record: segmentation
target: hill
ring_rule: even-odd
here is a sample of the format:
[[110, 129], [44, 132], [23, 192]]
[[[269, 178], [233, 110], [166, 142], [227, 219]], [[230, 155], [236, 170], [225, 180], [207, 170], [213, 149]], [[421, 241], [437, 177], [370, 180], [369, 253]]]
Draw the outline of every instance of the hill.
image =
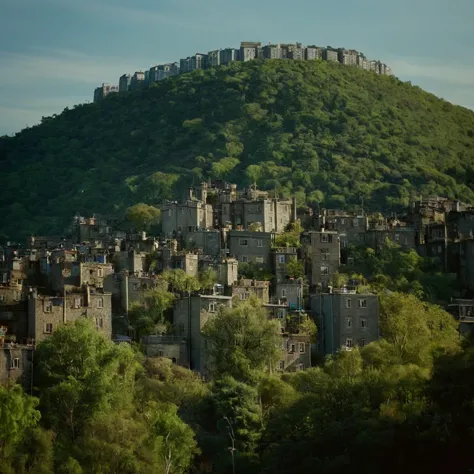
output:
[[26, 129], [15, 136], [0, 138], [0, 233], [11, 236], [60, 231], [74, 213], [120, 213], [133, 202], [157, 203], [164, 198], [179, 195], [189, 184], [205, 177], [222, 178], [244, 185], [255, 180], [261, 188], [274, 189], [281, 197], [295, 192], [300, 203], [317, 201], [327, 206], [358, 207], [362, 196], [366, 207], [395, 211], [406, 205], [411, 197], [437, 193], [474, 203], [474, 112], [439, 99], [410, 84], [357, 69], [327, 62], [274, 61], [235, 63], [225, 67], [195, 72], [154, 84], [150, 89], [108, 98], [96, 104], [80, 105], [57, 116], [44, 118], [40, 125]]

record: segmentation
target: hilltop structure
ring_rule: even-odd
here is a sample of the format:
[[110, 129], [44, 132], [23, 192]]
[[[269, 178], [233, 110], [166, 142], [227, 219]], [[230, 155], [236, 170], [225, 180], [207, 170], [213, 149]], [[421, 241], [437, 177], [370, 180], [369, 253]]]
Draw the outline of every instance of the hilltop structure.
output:
[[199, 69], [206, 69], [228, 64], [234, 61], [244, 62], [259, 59], [281, 59], [302, 60], [306, 61], [319, 60], [338, 62], [344, 65], [352, 66], [382, 75], [392, 75], [392, 68], [377, 60], [370, 60], [361, 52], [351, 49], [314, 46], [316, 45], [305, 46], [300, 43], [288, 44], [281, 43], [264, 45], [260, 42], [247, 42], [243, 41], [239, 48], [229, 48], [214, 50], [207, 53], [198, 53], [176, 62], [152, 66], [148, 71], [136, 71], [133, 76], [125, 74], [120, 77], [118, 85], [103, 84], [94, 90], [94, 103], [113, 93], [124, 92], [138, 89], [163, 80], [167, 78], [190, 72]]

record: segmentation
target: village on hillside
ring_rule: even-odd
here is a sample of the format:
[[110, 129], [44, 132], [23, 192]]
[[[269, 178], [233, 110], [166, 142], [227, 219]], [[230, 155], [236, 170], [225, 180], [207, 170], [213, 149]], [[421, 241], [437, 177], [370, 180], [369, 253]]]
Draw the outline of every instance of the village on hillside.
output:
[[[58, 327], [84, 317], [92, 321], [99, 332], [116, 342], [140, 342], [147, 356], [164, 357], [207, 377], [209, 342], [203, 332], [205, 324], [225, 308], [253, 298], [280, 324], [282, 357], [274, 371], [298, 371], [311, 367], [314, 355], [322, 357], [369, 343], [379, 338], [379, 295], [358, 279], [342, 279], [340, 274], [351, 274], [356, 263], [350, 249], [367, 246], [377, 252], [389, 245], [431, 258], [439, 267], [441, 272], [455, 274], [460, 288], [458, 296], [449, 303], [449, 310], [458, 321], [461, 333], [468, 333], [473, 321], [474, 293], [474, 208], [461, 202], [438, 197], [425, 198], [412, 202], [404, 215], [388, 216], [361, 211], [352, 213], [336, 209], [298, 208], [295, 200], [280, 199], [252, 186], [243, 190], [222, 180], [191, 187], [185, 200], [163, 202], [161, 206], [161, 235], [151, 236], [139, 228], [132, 232], [120, 230], [119, 220], [100, 216], [86, 217], [76, 216], [64, 237], [32, 236], [26, 246], [9, 242], [0, 252], [0, 380], [27, 380], [32, 371], [36, 344], [50, 337]], [[173, 301], [166, 310], [167, 324], [148, 335], [130, 323], [130, 314], [138, 308], [148, 308], [154, 297], [165, 291], [173, 293]], [[314, 321], [317, 328], [316, 337], [309, 328], [308, 321]], [[162, 286], [165, 273], [173, 284]]]

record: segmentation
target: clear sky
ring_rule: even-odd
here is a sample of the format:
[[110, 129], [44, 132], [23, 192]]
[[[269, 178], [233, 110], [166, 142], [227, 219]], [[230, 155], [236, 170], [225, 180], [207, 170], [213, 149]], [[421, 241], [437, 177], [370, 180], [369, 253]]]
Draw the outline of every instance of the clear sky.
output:
[[233, 0], [0, 0], [0, 135], [19, 131], [26, 125], [34, 125], [44, 116], [60, 113], [65, 107], [92, 100], [94, 88], [103, 82], [118, 83], [119, 75], [150, 67], [155, 64], [178, 60], [194, 53], [232, 46], [237, 48], [241, 40], [269, 42], [298, 42], [358, 49], [372, 59], [378, 59], [390, 65], [396, 75], [454, 103], [474, 109], [474, 0]]

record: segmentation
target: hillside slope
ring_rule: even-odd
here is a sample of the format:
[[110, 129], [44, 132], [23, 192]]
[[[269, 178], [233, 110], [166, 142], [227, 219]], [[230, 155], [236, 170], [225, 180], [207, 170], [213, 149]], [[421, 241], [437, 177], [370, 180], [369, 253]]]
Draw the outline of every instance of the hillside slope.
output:
[[226, 67], [191, 73], [153, 85], [149, 90], [108, 98], [100, 103], [78, 106], [9, 138], [0, 138], [0, 233], [11, 236], [58, 231], [74, 213], [121, 212], [132, 202], [156, 203], [163, 198], [179, 195], [186, 186], [205, 177], [222, 178], [244, 184], [255, 180], [261, 188], [275, 189], [280, 196], [296, 193], [300, 203], [317, 201], [328, 206], [356, 207], [363, 196], [366, 207], [396, 211], [407, 204], [410, 197], [435, 193], [474, 202], [474, 112], [452, 105], [393, 77], [382, 77], [358, 69], [325, 62], [275, 61], [236, 63]]

